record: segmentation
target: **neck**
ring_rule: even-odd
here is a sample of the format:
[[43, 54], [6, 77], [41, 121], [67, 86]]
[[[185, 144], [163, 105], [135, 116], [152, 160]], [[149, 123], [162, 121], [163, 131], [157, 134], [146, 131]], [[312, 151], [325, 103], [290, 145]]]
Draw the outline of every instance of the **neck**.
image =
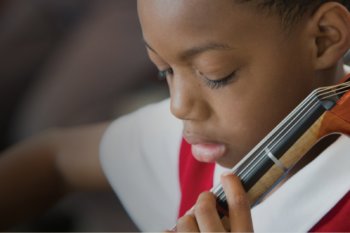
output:
[[341, 62], [340, 62], [337, 68], [336, 72], [335, 76], [336, 74], [337, 80], [336, 80], [338, 84], [339, 82], [343, 77], [344, 79], [345, 74], [346, 76], [348, 72], [346, 72], [346, 70], [344, 68], [345, 63]]
[[341, 60], [341, 62], [338, 62], [337, 65], [334, 66], [328, 69], [320, 71], [319, 72], [316, 76], [315, 88], [326, 86], [334, 85], [339, 83], [342, 78], [346, 75], [346, 72], [344, 68], [344, 64]]

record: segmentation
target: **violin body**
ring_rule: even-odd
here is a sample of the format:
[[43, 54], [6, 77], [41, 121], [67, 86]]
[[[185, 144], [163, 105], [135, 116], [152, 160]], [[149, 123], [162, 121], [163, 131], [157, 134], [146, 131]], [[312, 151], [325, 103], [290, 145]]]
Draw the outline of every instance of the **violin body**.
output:
[[286, 169], [283, 170], [275, 164], [262, 177], [248, 192], [248, 195], [252, 204], [257, 202], [270, 192], [269, 190], [283, 180], [285, 180], [280, 178], [289, 177], [295, 173], [310, 162], [317, 156], [328, 146], [337, 139], [340, 135], [345, 134], [350, 135], [350, 92], [347, 92], [336, 104], [331, 110], [327, 111], [320, 116], [307, 130], [279, 159], [281, 163]]
[[[347, 82], [334, 86], [321, 88], [316, 90], [312, 93], [295, 109], [250, 152], [244, 157], [242, 161], [233, 168], [231, 171], [240, 177], [249, 197], [252, 206], [262, 201], [273, 190], [285, 180], [315, 158], [320, 152], [337, 139], [339, 135], [344, 134], [350, 135], [350, 75]], [[223, 216], [227, 214], [226, 209], [226, 197], [220, 185], [211, 190], [217, 197], [219, 213]]]
[[[320, 88], [316, 90], [312, 93], [261, 141], [230, 171], [239, 176], [248, 195], [252, 207], [267, 198], [271, 192], [283, 184], [284, 181], [297, 172], [316, 157], [326, 148], [336, 140], [343, 134], [350, 135], [350, 74], [345, 82], [335, 86]], [[217, 198], [217, 210], [219, 214], [224, 220], [228, 214], [226, 198], [221, 183], [210, 190]]]

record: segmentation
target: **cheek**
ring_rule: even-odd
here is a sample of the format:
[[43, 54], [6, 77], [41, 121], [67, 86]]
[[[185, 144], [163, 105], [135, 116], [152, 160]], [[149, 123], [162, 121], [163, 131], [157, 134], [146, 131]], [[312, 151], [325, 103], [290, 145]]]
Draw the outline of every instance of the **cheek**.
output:
[[[306, 81], [304, 86], [298, 81], [292, 79], [295, 74], [290, 70], [283, 69], [279, 70], [273, 70], [265, 69], [265, 71], [261, 70], [255, 72], [260, 75], [244, 74], [245, 81], [237, 84], [238, 86], [230, 88], [231, 94], [226, 94], [226, 98], [219, 98], [222, 100], [216, 104], [216, 110], [219, 121], [219, 127], [225, 140], [230, 144], [230, 152], [229, 164], [232, 165], [232, 161], [238, 161], [247, 153], [264, 137], [309, 93], [310, 88]], [[290, 74], [290, 76], [285, 75]]]
[[235, 101], [222, 101], [218, 108], [218, 105], [216, 111], [218, 113], [219, 123], [219, 127], [223, 136], [228, 143], [233, 147], [236, 153], [242, 153], [247, 151], [261, 136], [266, 130], [266, 124], [262, 123], [265, 121], [266, 117], [260, 117], [264, 112], [262, 107], [254, 100], [249, 98], [245, 98]]
[[272, 120], [267, 116], [261, 116], [265, 114], [263, 109], [255, 105], [255, 102], [245, 101], [233, 103], [227, 103], [228, 107], [220, 110], [220, 119], [218, 128], [220, 132], [220, 135], [224, 141], [228, 144], [229, 152], [221, 161], [217, 161], [223, 166], [228, 167], [233, 167], [237, 163], [264, 137], [271, 127], [271, 122], [266, 122], [266, 119]]

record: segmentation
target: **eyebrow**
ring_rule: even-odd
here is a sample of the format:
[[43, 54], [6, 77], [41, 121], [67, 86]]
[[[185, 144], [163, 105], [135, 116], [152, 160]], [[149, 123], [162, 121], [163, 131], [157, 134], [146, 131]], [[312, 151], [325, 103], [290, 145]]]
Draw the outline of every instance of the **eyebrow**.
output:
[[[214, 42], [208, 42], [208, 43], [198, 46], [196, 46], [182, 52], [179, 57], [182, 59], [188, 59], [195, 56], [207, 51], [214, 50], [230, 50], [234, 49], [227, 44], [218, 43]], [[145, 40], [144, 42], [146, 46], [146, 47], [155, 53], [158, 54], [155, 49], [153, 49]]]

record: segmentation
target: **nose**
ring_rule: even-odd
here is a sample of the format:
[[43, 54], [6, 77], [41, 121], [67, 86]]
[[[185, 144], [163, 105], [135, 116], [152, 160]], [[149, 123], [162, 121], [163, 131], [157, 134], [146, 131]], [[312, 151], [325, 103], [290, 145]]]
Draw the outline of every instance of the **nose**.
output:
[[183, 120], [202, 121], [209, 117], [210, 112], [209, 107], [202, 93], [201, 89], [201, 85], [194, 80], [189, 77], [183, 78], [185, 77], [174, 76], [172, 82], [169, 83], [171, 100], [171, 111], [174, 116], [178, 118]]

